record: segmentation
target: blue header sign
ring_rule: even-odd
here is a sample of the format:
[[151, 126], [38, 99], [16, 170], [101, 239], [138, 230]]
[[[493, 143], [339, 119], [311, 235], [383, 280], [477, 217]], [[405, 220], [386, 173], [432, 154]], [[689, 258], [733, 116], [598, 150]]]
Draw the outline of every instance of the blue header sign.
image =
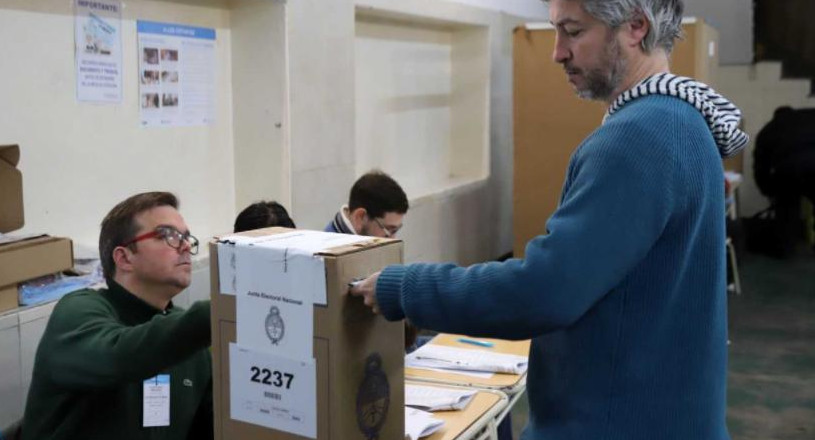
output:
[[183, 25], [139, 20], [137, 23], [137, 29], [138, 33], [180, 37], [187, 38], [193, 38], [211, 40], [215, 40], [216, 34], [215, 29]]

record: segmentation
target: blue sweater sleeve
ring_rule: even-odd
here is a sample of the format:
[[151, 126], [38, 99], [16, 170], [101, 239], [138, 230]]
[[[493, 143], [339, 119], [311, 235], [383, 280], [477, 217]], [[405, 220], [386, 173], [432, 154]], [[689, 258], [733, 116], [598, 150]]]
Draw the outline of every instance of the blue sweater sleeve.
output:
[[645, 257], [664, 229], [670, 217], [674, 196], [669, 183], [673, 174], [670, 148], [660, 141], [660, 124], [638, 123], [620, 121], [607, 123], [588, 138], [572, 158], [560, 206], [547, 223], [548, 235], [535, 238], [528, 243], [525, 258], [460, 267], [452, 264], [419, 264], [386, 267], [377, 281], [377, 300], [385, 317], [394, 320], [407, 317], [419, 327], [446, 332], [514, 339], [524, 339], [569, 326], [578, 320], [596, 303], [623, 281], [627, 274]]

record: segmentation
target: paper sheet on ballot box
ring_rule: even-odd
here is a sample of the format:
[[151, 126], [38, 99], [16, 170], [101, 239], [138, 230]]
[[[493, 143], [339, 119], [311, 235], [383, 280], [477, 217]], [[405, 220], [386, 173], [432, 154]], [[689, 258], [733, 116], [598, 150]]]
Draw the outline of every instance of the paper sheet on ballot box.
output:
[[237, 333], [237, 341], [241, 346], [299, 360], [312, 358], [313, 342], [313, 305], [316, 299], [325, 304], [326, 298], [325, 266], [323, 258], [314, 254], [329, 248], [362, 241], [366, 241], [370, 238], [310, 231], [294, 231], [289, 233], [275, 234], [248, 241], [236, 241], [234, 248]]
[[259, 237], [251, 237], [238, 235], [222, 236], [218, 241], [218, 249], [217, 253], [218, 257], [220, 293], [234, 296], [237, 289], [237, 264], [236, 247], [239, 245], [248, 245], [259, 239]]
[[238, 344], [244, 347], [294, 359], [300, 360], [312, 358], [313, 330], [313, 295], [317, 286], [324, 285], [324, 274], [319, 280], [313, 272], [313, 260], [311, 256], [258, 246], [237, 246], [236, 319]]
[[324, 262], [322, 258], [316, 254], [335, 247], [371, 241], [370, 237], [314, 231], [300, 230], [289, 232], [256, 237], [233, 235], [221, 237], [218, 244], [220, 293], [230, 295], [234, 295], [236, 291], [236, 270], [238, 263], [236, 248], [244, 246], [259, 246], [287, 251], [292, 254], [310, 256], [309, 271], [322, 282], [321, 286], [315, 288], [313, 302], [317, 304], [326, 304], [325, 276]]

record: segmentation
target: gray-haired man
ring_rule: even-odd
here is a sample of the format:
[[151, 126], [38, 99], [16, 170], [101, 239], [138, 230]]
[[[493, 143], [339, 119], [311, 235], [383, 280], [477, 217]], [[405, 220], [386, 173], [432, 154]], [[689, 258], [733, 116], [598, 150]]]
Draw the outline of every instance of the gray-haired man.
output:
[[388, 267], [350, 291], [392, 320], [407, 317], [423, 328], [447, 332], [515, 339], [533, 338], [528, 375], [530, 419], [523, 440], [599, 439], [614, 440], [689, 439], [728, 440], [725, 422], [727, 302], [725, 284], [723, 178], [721, 159], [743, 148], [747, 137], [736, 128], [741, 116], [735, 107], [702, 83], [669, 74], [669, 54], [681, 28], [682, 0], [550, 0], [550, 19], [558, 34], [553, 59], [562, 66], [579, 96], [610, 104], [604, 123], [578, 147], [570, 162], [559, 208], [545, 225], [549, 233], [528, 242], [525, 259], [460, 267], [449, 264], [420, 264]]

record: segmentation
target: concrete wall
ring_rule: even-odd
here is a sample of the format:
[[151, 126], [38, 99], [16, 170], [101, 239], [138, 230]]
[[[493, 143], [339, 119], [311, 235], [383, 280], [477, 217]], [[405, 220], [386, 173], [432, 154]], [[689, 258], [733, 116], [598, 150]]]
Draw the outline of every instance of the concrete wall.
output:
[[[721, 40], [721, 63], [725, 65], [753, 63], [753, 7], [752, 0], [685, 0], [685, 16], [702, 17], [719, 31]], [[548, 21], [548, 8], [542, 0], [507, 0], [499, 2], [492, 0], [450, 0], [484, 8], [499, 10], [506, 13], [527, 17], [536, 17], [536, 21]]]
[[[345, 200], [356, 175], [355, 140], [355, 8], [359, 5], [401, 10], [408, 14], [477, 23], [489, 28], [490, 75], [489, 94], [489, 177], [414, 200], [401, 236], [406, 242], [406, 260], [476, 262], [493, 258], [512, 250], [512, 60], [511, 29], [522, 20], [509, 14], [540, 13], [538, 2], [416, 0], [408, 3], [400, 0], [297, 0], [286, 2], [244, 0], [236, 5], [218, 0], [130, 1], [123, 16], [123, 104], [110, 106], [83, 106], [74, 102], [73, 21], [70, 3], [63, 0], [7, 0], [0, 5], [0, 35], [9, 58], [16, 60], [0, 73], [0, 92], [14, 108], [0, 122], [0, 143], [22, 144], [27, 227], [24, 232], [43, 231], [72, 237], [83, 248], [95, 248], [100, 220], [113, 204], [136, 191], [163, 188], [180, 194], [183, 214], [200, 240], [230, 229], [235, 213], [248, 201], [259, 198], [277, 199], [288, 205], [299, 226], [321, 229]], [[138, 128], [135, 20], [140, 18], [217, 28], [218, 36], [218, 104], [216, 126], [150, 130]], [[53, 308], [54, 303], [0, 314], [0, 424], [2, 428], [22, 415], [37, 345]], [[192, 285], [175, 300], [182, 307], [209, 296], [208, 257], [202, 253], [194, 262]], [[274, 29], [265, 29], [263, 19], [274, 22]], [[540, 15], [526, 16], [523, 21], [540, 20]], [[232, 26], [241, 28], [232, 38]], [[257, 178], [264, 171], [268, 180]]]
[[[137, 192], [152, 190], [168, 190], [177, 194], [191, 231], [203, 239], [231, 225], [234, 208], [234, 184], [229, 13], [223, 9], [199, 7], [155, 1], [132, 2], [122, 9], [122, 103], [106, 105], [78, 103], [76, 99], [74, 49], [74, 16], [70, 1], [58, 0], [22, 1], [10, 0], [0, 3], [0, 44], [8, 60], [0, 71], [0, 96], [7, 107], [0, 121], [0, 144], [19, 144], [21, 149], [20, 169], [23, 174], [25, 226], [20, 232], [43, 232], [70, 237], [78, 244], [96, 248], [100, 220], [116, 203]], [[139, 123], [138, 59], [135, 22], [140, 19], [190, 24], [216, 29], [216, 63], [215, 122], [210, 126], [143, 128]]]
[[495, 258], [511, 250], [511, 165], [512, 161], [511, 118], [511, 29], [515, 22], [507, 15], [491, 10], [471, 7], [454, 2], [433, 0], [402, 1], [382, 0], [336, 1], [327, 7], [320, 1], [302, 0], [287, 4], [287, 22], [289, 39], [292, 173], [292, 208], [295, 221], [306, 228], [322, 228], [347, 199], [348, 190], [359, 172], [355, 167], [355, 86], [354, 52], [355, 40], [355, 8], [367, 8], [424, 19], [477, 24], [489, 27], [489, 48], [491, 57], [489, 177], [473, 183], [413, 199], [400, 236], [406, 243], [406, 261], [455, 261], [463, 264]]
[[544, 20], [548, 20], [548, 8], [542, 0], [448, 0], [455, 2], [477, 7], [501, 12], [510, 15], [521, 17], [525, 17], [525, 19]]
[[720, 63], [724, 65], [743, 64], [750, 64], [753, 60], [753, 7], [752, 0], [685, 0], [685, 16], [693, 16], [703, 18], [719, 31], [720, 39], [720, 48], [721, 54]]

